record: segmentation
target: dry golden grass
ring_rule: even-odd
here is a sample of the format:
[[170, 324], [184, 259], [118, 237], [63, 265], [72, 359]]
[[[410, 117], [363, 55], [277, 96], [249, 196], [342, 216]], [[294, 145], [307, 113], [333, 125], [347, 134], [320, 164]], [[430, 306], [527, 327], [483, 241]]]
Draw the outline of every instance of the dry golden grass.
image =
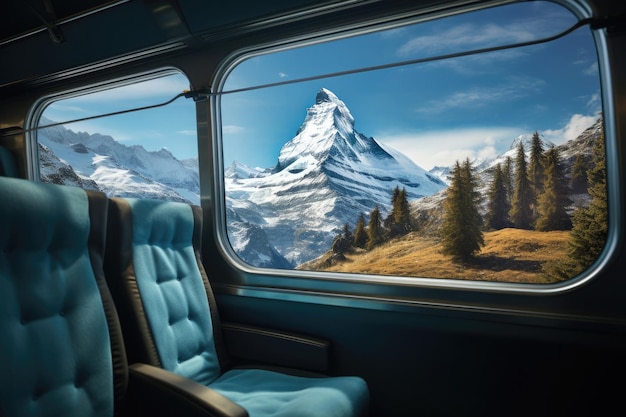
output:
[[472, 262], [459, 262], [441, 253], [441, 244], [434, 238], [421, 236], [417, 233], [412, 233], [399, 239], [395, 239], [371, 250], [346, 255], [346, 260], [329, 267], [320, 267], [326, 259], [321, 259], [316, 263], [310, 263], [302, 268], [329, 271], [434, 278], [448, 278], [474, 280], [534, 283], [546, 283], [551, 281], [542, 271], [542, 264], [564, 259], [567, 255], [567, 243], [570, 233], [565, 231], [541, 232], [509, 228], [496, 231], [484, 232], [485, 245]]

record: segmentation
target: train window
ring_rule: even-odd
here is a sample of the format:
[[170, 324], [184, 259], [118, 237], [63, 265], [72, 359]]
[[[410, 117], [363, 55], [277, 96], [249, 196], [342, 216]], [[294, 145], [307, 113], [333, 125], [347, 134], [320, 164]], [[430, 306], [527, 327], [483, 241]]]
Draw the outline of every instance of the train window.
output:
[[169, 72], [116, 83], [111, 86], [74, 92], [49, 99], [42, 113], [38, 123], [41, 128], [37, 131], [39, 176], [42, 181], [76, 186], [104, 191], [108, 196], [153, 198], [199, 204], [200, 199], [195, 111], [193, 101], [182, 98], [162, 106], [158, 104], [167, 102], [189, 88], [189, 83], [184, 75], [179, 72]]
[[334, 272], [329, 277], [373, 276], [427, 278], [545, 284], [562, 282], [585, 272], [601, 254], [607, 237], [607, 204], [603, 125], [597, 52], [591, 30], [564, 7], [548, 2], [529, 2], [486, 9], [329, 40], [314, 41], [296, 47], [259, 50], [233, 59], [219, 80], [220, 97], [216, 99], [221, 138], [219, 152], [222, 162], [225, 230], [234, 253], [247, 267]]

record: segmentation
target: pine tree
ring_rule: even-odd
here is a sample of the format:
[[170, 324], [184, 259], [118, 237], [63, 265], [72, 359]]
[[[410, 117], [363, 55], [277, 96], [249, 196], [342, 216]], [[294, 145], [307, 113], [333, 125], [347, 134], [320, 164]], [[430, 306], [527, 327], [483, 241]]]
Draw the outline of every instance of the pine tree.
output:
[[543, 191], [539, 196], [537, 209], [538, 213], [535, 228], [540, 231], [561, 230], [567, 230], [571, 228], [571, 220], [565, 208], [572, 203], [568, 196], [569, 192], [567, 181], [560, 162], [560, 156], [557, 149], [553, 147], [548, 150], [545, 155], [545, 167]]
[[396, 186], [393, 191], [392, 194], [391, 203], [392, 201], [392, 206], [396, 207], [395, 206], [396, 202], [398, 199], [400, 194], [400, 190], [399, 186]]
[[367, 240], [367, 233], [365, 225], [365, 219], [363, 214], [361, 213], [357, 222], [355, 229], [353, 241], [353, 246], [360, 248], [365, 248]]
[[338, 234], [333, 240], [331, 246], [331, 250], [334, 254], [339, 255], [343, 255], [349, 251], [351, 247], [351, 242], [346, 239], [342, 234]]
[[572, 167], [571, 178], [571, 186], [573, 194], [578, 194], [586, 192], [588, 187], [587, 176], [587, 164], [584, 158], [581, 154], [578, 154]]
[[513, 162], [511, 157], [507, 156], [505, 160], [503, 168], [502, 167], [503, 178], [505, 185], [508, 200], [510, 205], [513, 194], [514, 189], [513, 182], [513, 167], [512, 169]]
[[411, 229], [410, 206], [408, 200], [408, 196], [407, 192], [405, 188], [403, 188], [398, 199], [398, 203], [399, 207], [397, 216], [396, 217], [396, 221], [401, 227], [404, 233], [409, 232]]
[[535, 196], [538, 196], [542, 190], [544, 178], [544, 149], [543, 144], [539, 136], [538, 132], [534, 132], [531, 141], [531, 145], [528, 168], [528, 176]]
[[506, 227], [510, 227], [511, 224], [508, 217], [510, 209], [510, 205], [507, 194], [507, 190], [506, 179], [501, 164], [496, 165], [490, 188], [488, 192], [488, 199], [487, 222], [488, 227], [498, 230]]
[[342, 255], [350, 251], [353, 245], [354, 236], [353, 235], [348, 224], [344, 224], [342, 231], [335, 237], [331, 245], [331, 249], [334, 254]]
[[570, 251], [570, 257], [574, 263], [572, 275], [579, 273], [586, 269], [597, 259], [604, 247], [608, 232], [608, 212], [606, 178], [606, 163], [604, 134], [596, 139], [593, 151], [593, 157], [594, 167], [588, 171], [587, 177], [589, 184], [588, 191], [592, 198], [589, 206], [580, 208], [575, 211], [572, 220], [573, 226], [569, 243]]
[[401, 191], [398, 186], [394, 190], [392, 198], [392, 211], [388, 217], [389, 221], [386, 225], [390, 231], [390, 236], [395, 236], [405, 234], [411, 230], [410, 215], [410, 210], [406, 190], [404, 187]]
[[397, 202], [398, 197], [400, 193], [400, 189], [397, 185], [393, 190], [391, 200], [392, 210], [384, 220], [383, 223], [384, 228], [389, 230], [391, 237], [394, 233], [394, 230], [395, 214], [394, 214]]
[[345, 223], [347, 224], [344, 224], [342, 232], [344, 238], [350, 242], [352, 243], [354, 239], [354, 236], [350, 228], [349, 224]]
[[481, 229], [481, 219], [478, 208], [480, 195], [477, 191], [477, 178], [468, 158], [462, 165], [457, 161], [452, 172], [451, 183], [447, 190], [447, 197], [444, 203], [444, 217], [441, 229], [441, 236], [443, 248], [442, 252], [458, 259], [466, 260], [472, 257], [484, 244], [483, 235]]
[[382, 242], [383, 238], [383, 230], [381, 222], [381, 217], [379, 209], [377, 205], [370, 214], [370, 219], [368, 224], [367, 233], [367, 249], [371, 249], [375, 246]]
[[517, 153], [515, 162], [516, 166], [515, 173], [515, 185], [513, 195], [511, 201], [511, 209], [509, 216], [514, 226], [523, 229], [531, 229], [532, 221], [532, 211], [531, 206], [533, 199], [531, 185], [528, 177], [526, 160], [524, 147], [522, 142], [520, 142]]

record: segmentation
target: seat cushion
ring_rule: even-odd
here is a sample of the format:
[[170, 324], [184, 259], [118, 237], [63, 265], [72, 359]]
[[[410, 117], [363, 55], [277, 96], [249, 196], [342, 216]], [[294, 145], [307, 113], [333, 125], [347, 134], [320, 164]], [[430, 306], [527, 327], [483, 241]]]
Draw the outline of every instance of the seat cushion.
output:
[[258, 369], [234, 369], [225, 373], [209, 387], [245, 408], [251, 417], [349, 417], [366, 415], [369, 400], [368, 389], [365, 382], [361, 378], [348, 376], [342, 377], [327, 377], [313, 378], [296, 376]]

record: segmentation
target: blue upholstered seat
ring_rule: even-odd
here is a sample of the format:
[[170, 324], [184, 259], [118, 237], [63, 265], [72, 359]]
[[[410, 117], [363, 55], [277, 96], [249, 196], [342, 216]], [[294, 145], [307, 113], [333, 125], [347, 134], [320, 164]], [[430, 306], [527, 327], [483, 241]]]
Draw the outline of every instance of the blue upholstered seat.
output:
[[119, 308], [125, 311], [124, 317], [134, 317], [133, 323], [122, 323], [126, 334], [134, 334], [127, 351], [132, 358], [159, 366], [209, 387], [241, 406], [253, 417], [280, 417], [295, 416], [344, 417], [365, 415], [368, 407], [368, 387], [360, 377], [305, 377], [258, 369], [228, 369], [220, 338], [219, 323], [210, 286], [199, 258], [199, 247], [201, 213], [198, 207], [180, 203], [135, 199], [112, 199], [110, 205], [107, 257], [107, 278]]
[[125, 389], [125, 358], [119, 331], [112, 324], [112, 300], [101, 292], [106, 286], [102, 270], [107, 198], [101, 193], [87, 193], [82, 189], [30, 182], [25, 180], [0, 177], [0, 301], [0, 415], [10, 417], [43, 416], [57, 417], [92, 416], [112, 417]]
[[185, 378], [145, 364], [128, 366], [117, 312], [104, 278], [103, 265], [108, 199], [104, 194], [71, 187], [31, 182], [23, 179], [0, 177], [0, 341], [0, 417], [51, 417], [174, 416], [190, 416], [242, 415], [242, 409], [214, 398], [214, 392]]

